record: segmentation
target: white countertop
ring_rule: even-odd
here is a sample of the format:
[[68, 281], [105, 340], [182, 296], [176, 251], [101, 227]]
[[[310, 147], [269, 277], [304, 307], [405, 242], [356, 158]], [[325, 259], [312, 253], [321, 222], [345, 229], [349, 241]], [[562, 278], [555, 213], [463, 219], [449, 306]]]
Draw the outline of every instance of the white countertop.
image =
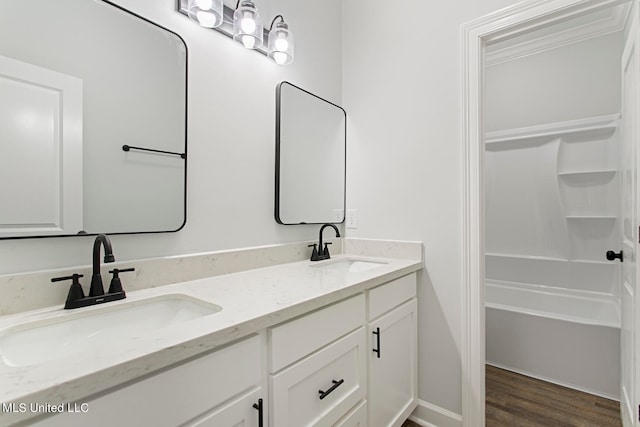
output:
[[[266, 328], [413, 272], [422, 268], [422, 261], [413, 259], [376, 258], [364, 256], [338, 255], [328, 262], [343, 258], [376, 260], [387, 262], [368, 271], [351, 273], [325, 271], [311, 266], [326, 262], [300, 261], [137, 291], [128, 293], [127, 299], [106, 304], [123, 304], [155, 296], [171, 294], [185, 294], [222, 307], [220, 312], [160, 329], [145, 336], [126, 338], [111, 345], [107, 344], [97, 349], [87, 349], [85, 353], [72, 358], [58, 359], [32, 366], [11, 367], [0, 362], [0, 402], [52, 404], [72, 403], [154, 371], [180, 362], [188, 358], [257, 332]], [[6, 328], [38, 320], [68, 315], [69, 311], [60, 306], [0, 317], [0, 332]], [[0, 425], [6, 425], [26, 419], [35, 414], [24, 413], [0, 412]], [[95, 306], [71, 311], [88, 310], [102, 306]]]

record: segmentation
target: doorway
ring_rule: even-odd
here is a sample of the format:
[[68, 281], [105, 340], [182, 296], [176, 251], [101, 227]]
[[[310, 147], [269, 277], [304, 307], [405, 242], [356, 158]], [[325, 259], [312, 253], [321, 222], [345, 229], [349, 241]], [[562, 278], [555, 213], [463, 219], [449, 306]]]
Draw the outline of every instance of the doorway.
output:
[[[565, 26], [572, 20], [584, 20], [621, 5], [629, 6], [632, 2], [610, 1], [557, 1], [547, 2], [535, 1], [522, 3], [463, 26], [463, 133], [465, 160], [465, 212], [464, 225], [465, 247], [464, 295], [463, 374], [463, 425], [469, 426], [484, 423], [484, 379], [486, 320], [494, 323], [493, 317], [485, 319], [484, 307], [485, 297], [501, 286], [485, 287], [485, 274], [495, 275], [497, 265], [506, 264], [505, 271], [525, 270], [545, 282], [544, 273], [558, 268], [556, 264], [561, 260], [572, 261], [576, 264], [592, 261], [586, 268], [591, 268], [597, 261], [593, 258], [600, 255], [593, 251], [596, 246], [583, 235], [585, 231], [601, 230], [594, 234], [603, 235], [608, 230], [609, 239], [608, 244], [620, 246], [624, 230], [619, 224], [637, 222], [635, 210], [621, 216], [620, 220], [609, 212], [567, 212], [558, 224], [560, 228], [564, 225], [565, 234], [574, 236], [573, 242], [552, 245], [557, 252], [551, 256], [538, 255], [532, 258], [519, 246], [512, 231], [500, 243], [485, 236], [485, 208], [491, 212], [485, 204], [486, 191], [496, 182], [485, 179], [488, 162], [498, 163], [507, 168], [527, 164], [527, 157], [518, 160], [517, 156], [484, 156], [487, 112], [485, 53], [488, 46], [529, 37], [538, 33], [553, 33], [553, 27]], [[612, 182], [617, 183], [611, 165], [603, 165], [592, 170], [572, 168], [571, 152], [580, 157], [588, 156], [582, 149], [617, 136], [617, 123], [613, 125], [613, 131], [603, 129], [594, 131], [587, 138], [591, 143], [575, 145], [576, 139], [567, 136], [566, 122], [561, 126], [555, 123], [556, 127], [565, 127], [559, 132], [566, 136], [550, 135], [547, 131], [544, 138], [540, 139], [542, 132], [537, 128], [538, 134], [528, 138], [515, 131], [515, 137], [529, 149], [528, 155], [534, 153], [542, 158], [558, 158], [558, 166], [564, 161], [565, 169], [554, 171], [553, 182], [568, 199], [583, 197], [575, 193], [576, 183], [594, 182], [600, 186]], [[621, 287], [618, 273], [618, 288], [612, 290], [611, 296], [627, 302], [627, 314], [626, 325], [632, 325], [625, 338], [623, 322], [622, 356], [623, 372], [630, 373], [629, 367], [625, 372], [625, 363], [633, 368], [634, 337], [633, 311], [629, 317], [629, 309], [636, 306], [634, 263], [629, 263], [624, 277], [634, 276], [626, 296]], [[635, 403], [631, 387], [627, 384], [628, 395], [623, 403], [623, 416], [626, 410], [625, 426], [632, 426]], [[510, 254], [488, 252], [487, 242], [494, 248], [510, 241], [515, 243], [515, 257], [496, 256]], [[571, 296], [572, 292], [594, 292], [602, 289], [568, 289], [561, 297]], [[603, 339], [610, 347], [617, 337], [609, 331], [609, 336]], [[529, 249], [549, 248], [545, 242], [537, 242], [539, 246], [528, 244]], [[616, 118], [598, 116], [596, 120], [615, 122]], [[503, 145], [507, 142], [503, 133], [495, 142]], [[579, 127], [586, 124], [573, 119], [570, 124]], [[619, 203], [608, 200], [606, 210]], [[626, 252], [635, 253], [635, 243]], [[560, 233], [556, 233], [548, 237], [554, 240]], [[612, 269], [601, 263], [603, 271]], [[551, 327], [552, 331], [563, 328], [556, 325]], [[490, 256], [485, 266], [485, 253]], [[583, 129], [575, 133], [585, 136]], [[558, 154], [562, 145], [565, 153]], [[618, 346], [621, 333], [617, 332]], [[629, 108], [635, 111], [631, 101]], [[630, 131], [626, 130], [623, 134], [628, 136]], [[601, 146], [612, 146], [607, 142]], [[581, 357], [579, 353], [570, 357]], [[631, 82], [627, 82], [627, 87], [631, 87]], [[635, 186], [635, 173], [632, 180]], [[634, 225], [630, 230], [635, 231]]]
[[621, 96], [621, 61], [628, 4], [570, 19], [486, 46], [484, 62], [485, 102], [484, 106], [485, 236], [486, 364], [615, 400], [620, 400], [620, 260], [606, 260], [605, 252], [620, 250], [620, 178], [619, 133]]

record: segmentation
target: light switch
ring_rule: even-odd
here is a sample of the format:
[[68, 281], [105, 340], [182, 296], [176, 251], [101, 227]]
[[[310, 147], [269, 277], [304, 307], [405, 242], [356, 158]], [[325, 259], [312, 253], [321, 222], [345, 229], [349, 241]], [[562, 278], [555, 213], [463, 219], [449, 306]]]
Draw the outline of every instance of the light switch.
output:
[[357, 229], [357, 210], [355, 209], [349, 209], [347, 210], [346, 223], [346, 227], [350, 229]]

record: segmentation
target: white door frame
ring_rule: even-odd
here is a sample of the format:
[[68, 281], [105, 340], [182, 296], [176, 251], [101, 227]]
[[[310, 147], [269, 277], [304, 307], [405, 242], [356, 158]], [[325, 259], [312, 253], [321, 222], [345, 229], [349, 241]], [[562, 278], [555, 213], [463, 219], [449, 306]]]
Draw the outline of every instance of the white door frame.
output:
[[557, 21], [606, 8], [629, 1], [636, 2], [640, 0], [527, 0], [465, 24], [461, 25], [461, 87], [462, 101], [461, 134], [463, 158], [463, 259], [462, 278], [463, 282], [462, 339], [462, 397], [463, 427], [481, 427], [485, 425], [485, 312], [484, 257], [485, 251], [484, 184], [484, 47], [489, 43], [496, 42]]

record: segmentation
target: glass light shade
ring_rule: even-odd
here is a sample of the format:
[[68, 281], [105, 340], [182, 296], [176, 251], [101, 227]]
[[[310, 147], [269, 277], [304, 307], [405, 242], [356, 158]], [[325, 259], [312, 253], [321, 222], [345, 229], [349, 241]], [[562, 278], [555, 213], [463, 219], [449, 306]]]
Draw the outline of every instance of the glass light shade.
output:
[[220, 26], [223, 21], [223, 0], [189, 0], [187, 4], [187, 13], [190, 19], [196, 22], [203, 27], [212, 28]]
[[269, 34], [268, 43], [268, 57], [278, 64], [281, 65], [287, 65], [294, 61], [294, 40], [292, 32], [289, 30], [288, 25], [284, 22], [277, 22], [273, 27]]
[[233, 15], [233, 36], [234, 40], [241, 42], [245, 48], [252, 49], [260, 48], [263, 42], [263, 25], [257, 9], [254, 3], [249, 0], [242, 0]]

